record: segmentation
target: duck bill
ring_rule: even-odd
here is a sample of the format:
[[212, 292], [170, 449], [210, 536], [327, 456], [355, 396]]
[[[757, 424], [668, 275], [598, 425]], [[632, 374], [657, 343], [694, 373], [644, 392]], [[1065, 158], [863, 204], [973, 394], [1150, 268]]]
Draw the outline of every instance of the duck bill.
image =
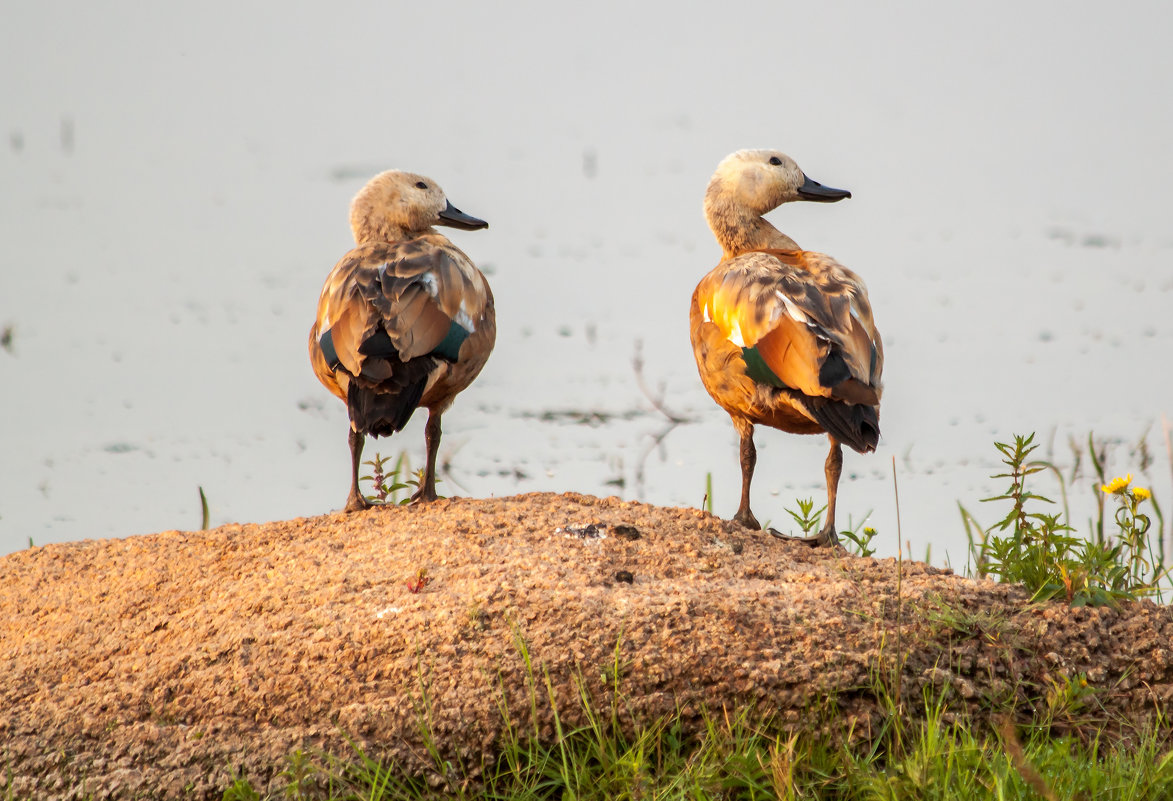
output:
[[440, 211], [438, 224], [463, 230], [477, 230], [487, 228], [489, 224], [485, 221], [462, 212], [447, 201], [446, 207]]
[[835, 202], [852, 196], [850, 191], [825, 186], [804, 175], [804, 183], [797, 190], [801, 200], [817, 202]]

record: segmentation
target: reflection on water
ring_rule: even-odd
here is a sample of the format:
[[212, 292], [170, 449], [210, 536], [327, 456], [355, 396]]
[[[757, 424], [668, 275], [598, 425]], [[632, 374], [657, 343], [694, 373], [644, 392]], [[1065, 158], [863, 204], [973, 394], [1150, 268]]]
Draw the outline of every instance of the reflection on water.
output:
[[[855, 199], [832, 207], [783, 208], [770, 217], [803, 245], [830, 253], [867, 279], [888, 353], [880, 451], [867, 457], [847, 453], [840, 502], [843, 523], [870, 510], [887, 554], [897, 546], [892, 467], [899, 477], [901, 533], [915, 553], [964, 562], [958, 499], [992, 522], [977, 500], [999, 489], [993, 440], [1037, 429], [1050, 459], [1071, 465], [1068, 437], [1115, 439], [1111, 471], [1141, 470], [1127, 446], [1145, 436], [1154, 459], [1144, 479], [1166, 500], [1172, 484], [1158, 419], [1172, 413], [1173, 255], [1165, 190], [1173, 177], [1173, 112], [1152, 100], [1151, 79], [1173, 69], [1164, 37], [1173, 9], [1155, 2], [1142, 14], [1112, 19], [1016, 8], [1015, 20], [928, 3], [857, 9], [848, 28], [835, 7], [786, 12], [764, 2], [747, 18], [716, 7], [685, 16], [658, 4], [552, 13], [536, 3], [527, 15], [334, 6], [275, 16], [259, 8], [74, 8], [68, 19], [29, 3], [0, 35], [0, 65], [8, 75], [0, 140], [0, 552], [55, 541], [198, 526], [202, 485], [215, 523], [308, 516], [335, 508], [346, 493], [345, 409], [315, 383], [304, 347], [321, 281], [348, 245], [347, 201], [369, 176], [388, 167], [410, 168], [438, 179], [460, 208], [491, 221], [489, 231], [452, 236], [491, 275], [501, 328], [494, 358], [445, 419], [443, 492], [476, 495], [565, 489], [700, 506], [710, 471], [717, 512], [735, 511], [739, 477], [733, 428], [700, 387], [687, 340], [687, 298], [719, 254], [699, 210], [707, 177], [723, 155], [739, 147], [781, 147], [827, 184], [851, 188]], [[821, 496], [824, 440], [761, 432], [754, 508], [778, 524], [794, 497]], [[368, 452], [422, 454], [422, 419], [394, 440], [368, 444]], [[1080, 526], [1092, 497], [1086, 467], [1072, 505]]]

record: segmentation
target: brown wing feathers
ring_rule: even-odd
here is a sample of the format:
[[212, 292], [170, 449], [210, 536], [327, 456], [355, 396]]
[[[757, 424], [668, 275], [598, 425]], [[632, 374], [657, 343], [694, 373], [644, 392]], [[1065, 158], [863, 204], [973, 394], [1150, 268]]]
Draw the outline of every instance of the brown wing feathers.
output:
[[[776, 277], [777, 290], [785, 296], [786, 312], [779, 316], [778, 324], [759, 341], [758, 349], [766, 362], [787, 384], [811, 395], [838, 397], [851, 403], [878, 403], [878, 362], [881, 357], [879, 337], [871, 323], [870, 308], [863, 290], [845, 269], [825, 257], [800, 251], [761, 250], [791, 268]], [[793, 379], [787, 380], [783, 371]]]
[[827, 395], [831, 391], [821, 384], [819, 366], [823, 353], [828, 349], [827, 343], [816, 338], [805, 325], [796, 321], [788, 315], [784, 314], [779, 317], [776, 326], [756, 343], [757, 350], [768, 367], [785, 385], [809, 395]]
[[362, 309], [351, 303], [344, 303], [329, 329], [322, 332], [323, 337], [328, 336], [337, 361], [351, 375], [359, 375], [363, 366], [359, 348], [364, 339], [371, 333], [370, 315], [362, 313]]
[[800, 251], [761, 250], [781, 263], [781, 269], [763, 268], [763, 273], [747, 284], [755, 285], [768, 278], [778, 296], [772, 299], [757, 291], [753, 298], [759, 308], [771, 301], [781, 301], [785, 308], [779, 310], [774, 324], [752, 344], [764, 363], [785, 386], [798, 391], [793, 395], [826, 431], [859, 452], [873, 451], [878, 441], [879, 372], [882, 367], [882, 346], [871, 322], [871, 312], [863, 289], [854, 276], [829, 258]]
[[[340, 366], [352, 376], [346, 402], [357, 430], [382, 436], [400, 430], [407, 423], [421, 399], [433, 370], [450, 357], [433, 352], [447, 340], [454, 318], [441, 305], [453, 306], [459, 312], [464, 281], [457, 267], [445, 253], [426, 250], [409, 241], [358, 254], [349, 285], [354, 293], [344, 301], [331, 328], [321, 336], [324, 352], [332, 346]], [[456, 296], [455, 302], [443, 303], [445, 294]]]
[[381, 284], [382, 292], [372, 297], [372, 303], [381, 308], [381, 323], [389, 339], [393, 341], [401, 357], [405, 360], [428, 354], [443, 340], [452, 322], [451, 318], [443, 312], [418, 278], [401, 279], [388, 277]]
[[839, 348], [812, 334], [807, 326], [796, 322], [784, 314], [775, 328], [757, 343], [757, 350], [767, 365], [784, 384], [798, 392], [790, 393], [828, 433], [859, 452], [870, 452], [876, 448], [879, 434], [877, 406], [879, 398], [876, 389], [860, 382], [852, 377]]

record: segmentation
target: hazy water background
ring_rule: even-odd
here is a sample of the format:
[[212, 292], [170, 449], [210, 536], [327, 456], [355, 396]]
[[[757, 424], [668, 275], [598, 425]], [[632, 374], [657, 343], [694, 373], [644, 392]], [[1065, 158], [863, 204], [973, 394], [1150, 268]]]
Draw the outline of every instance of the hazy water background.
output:
[[[718, 514], [733, 514], [739, 485], [734, 431], [698, 382], [687, 336], [689, 293], [720, 256], [699, 208], [715, 163], [737, 147], [780, 147], [821, 182], [853, 190], [850, 202], [784, 207], [770, 218], [806, 248], [828, 252], [866, 277], [887, 352], [881, 449], [870, 457], [847, 453], [840, 505], [842, 523], [870, 511], [889, 555], [897, 548], [891, 459], [899, 472], [902, 533], [915, 553], [965, 562], [958, 499], [992, 522], [977, 500], [996, 489], [994, 439], [1037, 429], [1053, 459], [1069, 465], [1068, 437], [1113, 439], [1112, 471], [1137, 470], [1126, 445], [1145, 437], [1157, 460], [1143, 480], [1172, 508], [1160, 416], [1173, 413], [1173, 232], [1171, 228], [1173, 7], [1167, 3], [938, 4], [723, 3], [695, 9], [679, 3], [493, 4], [172, 4], [7, 2], [0, 47], [0, 328], [11, 332], [0, 359], [0, 553], [40, 543], [199, 526], [198, 484], [208, 492], [213, 524], [290, 518], [338, 509], [347, 489], [346, 411], [312, 377], [304, 344], [323, 277], [350, 245], [346, 204], [366, 179], [383, 168], [404, 167], [435, 178], [460, 208], [491, 221], [489, 231], [451, 235], [489, 274], [498, 301], [499, 345], [482, 376], [445, 418], [446, 493], [481, 496], [564, 489], [699, 507], [710, 470]], [[795, 496], [822, 496], [825, 439], [760, 431], [754, 511], [778, 523]], [[631, 360], [641, 342], [645, 379], [670, 408], [691, 418], [654, 445], [665, 424], [636, 383]], [[422, 414], [397, 439], [368, 444], [368, 452], [422, 454]], [[1086, 473], [1073, 494], [1090, 502]]]

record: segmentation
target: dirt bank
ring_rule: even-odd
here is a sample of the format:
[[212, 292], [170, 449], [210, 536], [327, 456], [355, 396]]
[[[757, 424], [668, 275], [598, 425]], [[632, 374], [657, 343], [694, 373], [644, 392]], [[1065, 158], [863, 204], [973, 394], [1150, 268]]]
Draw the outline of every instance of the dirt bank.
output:
[[[574, 718], [577, 679], [605, 707], [617, 657], [623, 703], [638, 717], [752, 701], [792, 726], [818, 726], [832, 708], [864, 734], [882, 715], [872, 687], [902, 665], [901, 691], [915, 694], [928, 683], [979, 714], [990, 698], [1011, 699], [1025, 709], [1065, 676], [1085, 675], [1104, 692], [1104, 714], [1141, 720], [1173, 700], [1173, 620], [1169, 609], [1142, 602], [1120, 610], [1030, 606], [1018, 590], [909, 562], [874, 560], [819, 552], [738, 527], [700, 512], [570, 494], [533, 494], [510, 498], [450, 501], [264, 524], [38, 547], [0, 558], [0, 789], [10, 780], [16, 797], [129, 796], [140, 790], [156, 797], [217, 797], [235, 770], [262, 788], [292, 750], [323, 748], [346, 754], [349, 735], [375, 756], [391, 756], [413, 767], [429, 764], [419, 736], [419, 717], [427, 713], [435, 740], [447, 756], [472, 766], [492, 751], [502, 726], [501, 697], [524, 720], [531, 709], [519, 637], [537, 666], [548, 673], [564, 715]], [[551, 731], [549, 706], [540, 704], [538, 727]]]

